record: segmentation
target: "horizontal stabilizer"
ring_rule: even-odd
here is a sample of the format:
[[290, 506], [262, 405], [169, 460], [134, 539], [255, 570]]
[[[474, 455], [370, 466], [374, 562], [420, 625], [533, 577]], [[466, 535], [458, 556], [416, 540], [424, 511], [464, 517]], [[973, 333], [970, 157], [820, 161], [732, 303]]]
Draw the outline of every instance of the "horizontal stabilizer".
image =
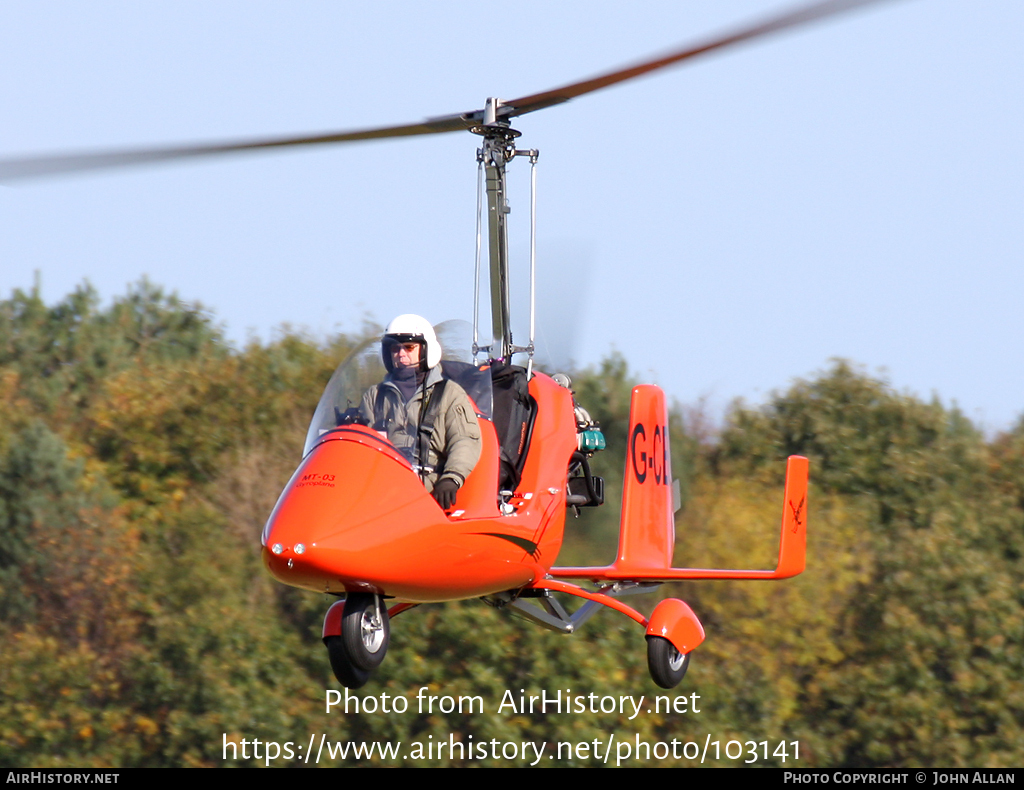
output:
[[[620, 556], [613, 565], [602, 567], [555, 567], [550, 572], [553, 577], [602, 581], [665, 582], [696, 579], [785, 579], [799, 574], [805, 569], [806, 551], [808, 460], [800, 456], [792, 456], [788, 458], [778, 564], [774, 570], [745, 570], [678, 568], [669, 567], [670, 560], [660, 564], [656, 562], [637, 563], [624, 556], [621, 549], [627, 542], [620, 536]], [[624, 515], [621, 531], [624, 533], [633, 526], [626, 518], [626, 510], [624, 502]], [[645, 557], [650, 560], [660, 555], [650, 552]], [[661, 522], [661, 511], [655, 510]], [[627, 479], [630, 472], [627, 460]]]

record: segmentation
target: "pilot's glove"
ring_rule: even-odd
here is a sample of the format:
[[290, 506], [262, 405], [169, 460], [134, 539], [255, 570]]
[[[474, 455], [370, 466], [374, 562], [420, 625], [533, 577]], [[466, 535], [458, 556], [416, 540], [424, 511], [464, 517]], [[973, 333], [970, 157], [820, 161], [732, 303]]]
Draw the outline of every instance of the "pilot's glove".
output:
[[448, 510], [455, 506], [456, 499], [456, 493], [460, 485], [453, 478], [446, 477], [438, 481], [433, 488], [432, 494], [442, 509]]

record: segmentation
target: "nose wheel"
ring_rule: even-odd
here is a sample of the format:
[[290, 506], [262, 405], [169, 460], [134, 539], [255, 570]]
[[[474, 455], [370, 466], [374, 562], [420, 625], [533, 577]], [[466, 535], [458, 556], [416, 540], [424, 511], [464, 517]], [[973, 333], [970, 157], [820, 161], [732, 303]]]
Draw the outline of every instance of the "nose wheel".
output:
[[648, 665], [651, 676], [655, 683], [662, 688], [671, 689], [681, 682], [687, 671], [691, 653], [681, 654], [670, 641], [662, 637], [654, 636], [647, 636], [648, 656]]
[[389, 642], [389, 619], [386, 607], [381, 596], [368, 593], [351, 593], [346, 597], [341, 622], [341, 636], [328, 636], [325, 640], [332, 669], [336, 677], [345, 687], [353, 689], [363, 686], [385, 657]]

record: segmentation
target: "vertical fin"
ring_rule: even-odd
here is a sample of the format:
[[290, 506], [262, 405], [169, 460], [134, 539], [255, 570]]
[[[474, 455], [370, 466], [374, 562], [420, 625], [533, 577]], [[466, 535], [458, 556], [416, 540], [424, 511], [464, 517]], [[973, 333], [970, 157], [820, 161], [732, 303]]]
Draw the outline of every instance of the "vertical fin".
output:
[[806, 563], [806, 529], [808, 470], [808, 459], [800, 456], [790, 456], [787, 461], [786, 482], [781, 531], [779, 561], [773, 578], [787, 578], [802, 573]]
[[668, 413], [664, 391], [653, 385], [637, 385], [632, 392], [618, 555], [613, 567], [620, 571], [636, 572], [665, 570], [671, 567], [675, 542], [673, 489], [668, 431]]

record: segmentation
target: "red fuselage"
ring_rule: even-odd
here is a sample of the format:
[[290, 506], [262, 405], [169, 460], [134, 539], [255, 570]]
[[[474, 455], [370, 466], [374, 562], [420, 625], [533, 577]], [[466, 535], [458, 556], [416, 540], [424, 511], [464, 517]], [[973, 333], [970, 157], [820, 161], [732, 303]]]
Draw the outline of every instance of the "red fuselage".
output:
[[286, 584], [322, 593], [371, 592], [410, 602], [434, 602], [474, 597], [524, 587], [550, 570], [561, 546], [565, 518], [567, 469], [577, 438], [571, 393], [540, 373], [532, 378], [528, 389], [539, 405], [520, 485], [503, 514], [498, 507], [498, 446], [493, 424], [482, 418], [483, 456], [459, 492], [456, 508], [447, 515], [427, 492], [405, 458], [375, 432], [363, 426], [347, 426], [328, 432], [305, 458], [288, 483], [266, 525], [262, 539], [264, 560], [272, 575]]

